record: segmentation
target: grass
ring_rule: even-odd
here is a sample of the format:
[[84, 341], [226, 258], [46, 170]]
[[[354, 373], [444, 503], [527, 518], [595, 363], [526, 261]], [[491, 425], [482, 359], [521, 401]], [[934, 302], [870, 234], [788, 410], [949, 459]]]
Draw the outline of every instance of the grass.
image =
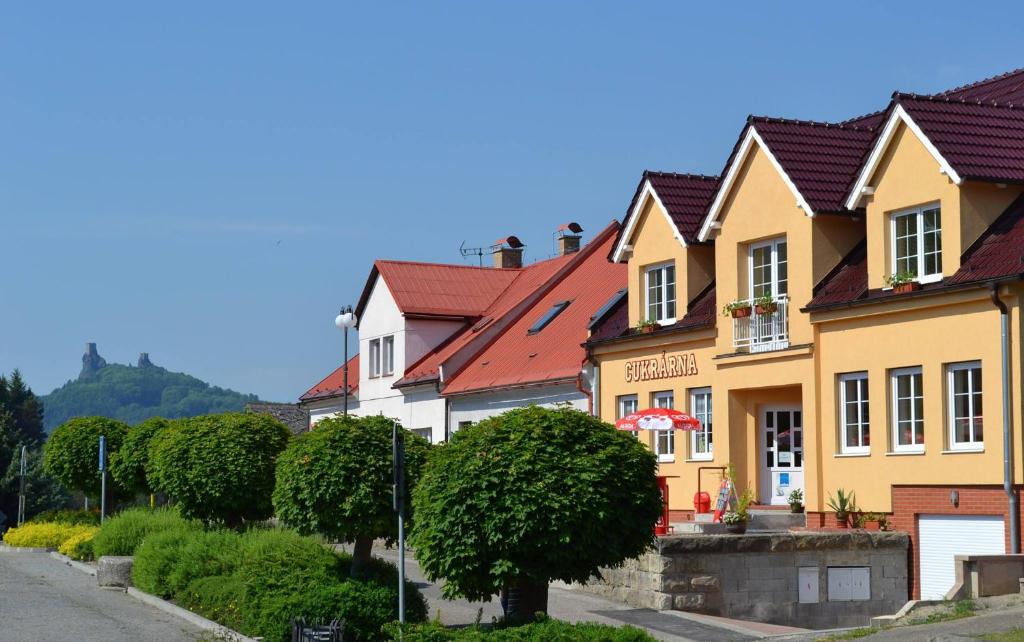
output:
[[982, 635], [980, 639], [992, 642], [1024, 642], [1024, 628], [1017, 627], [1004, 632], [990, 633]]
[[965, 618], [974, 615], [978, 608], [977, 604], [969, 599], [949, 603], [950, 609], [943, 611], [937, 611], [924, 618], [909, 621], [907, 625], [916, 625], [950, 621]]
[[825, 637], [818, 638], [817, 642], [835, 642], [845, 640], [851, 640], [863, 638], [873, 634], [879, 631], [879, 629], [874, 627], [864, 627], [851, 630]]

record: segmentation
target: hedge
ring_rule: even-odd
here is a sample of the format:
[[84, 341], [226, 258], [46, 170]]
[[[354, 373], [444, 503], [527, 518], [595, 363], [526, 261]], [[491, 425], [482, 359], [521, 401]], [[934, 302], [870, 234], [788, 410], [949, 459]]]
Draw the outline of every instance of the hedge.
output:
[[92, 542], [96, 558], [109, 555], [132, 556], [148, 534], [157, 532], [187, 529], [196, 530], [200, 528], [199, 523], [182, 518], [174, 509], [166, 508], [150, 509], [146, 508], [136, 508], [126, 510], [106, 520]]
[[557, 620], [545, 618], [535, 623], [511, 627], [496, 626], [492, 628], [475, 627], [458, 629], [450, 629], [436, 623], [408, 625], [401, 627], [395, 622], [384, 627], [389, 640], [405, 642], [657, 642], [654, 638], [641, 629], [629, 626], [619, 628], [601, 624], [589, 623], [572, 624]]
[[94, 526], [83, 526], [81, 531], [71, 536], [58, 546], [58, 552], [75, 560], [82, 561], [90, 561], [95, 559], [92, 543], [93, 539], [100, 529]]
[[60, 548], [68, 539], [88, 531], [93, 527], [82, 525], [71, 525], [52, 523], [28, 522], [19, 527], [9, 529], [3, 536], [3, 542], [8, 545], [14, 547], [47, 548]]

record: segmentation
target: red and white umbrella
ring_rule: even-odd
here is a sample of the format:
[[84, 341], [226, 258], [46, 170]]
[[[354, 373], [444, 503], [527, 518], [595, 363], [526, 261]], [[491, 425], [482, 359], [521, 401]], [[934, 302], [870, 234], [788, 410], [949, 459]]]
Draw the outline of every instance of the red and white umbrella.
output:
[[677, 410], [665, 408], [653, 408], [632, 413], [616, 421], [615, 425], [617, 429], [628, 431], [653, 430], [699, 430], [701, 425], [699, 420], [687, 414]]

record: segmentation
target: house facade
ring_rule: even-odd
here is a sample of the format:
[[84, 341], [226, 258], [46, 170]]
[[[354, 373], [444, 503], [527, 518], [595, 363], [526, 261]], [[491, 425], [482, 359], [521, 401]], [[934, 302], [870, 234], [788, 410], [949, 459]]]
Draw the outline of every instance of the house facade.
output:
[[[620, 227], [615, 221], [582, 247], [579, 225], [562, 226], [557, 234], [558, 251], [555, 257], [522, 266], [522, 244], [512, 236], [495, 244], [494, 268], [381, 260], [375, 263], [358, 304], [359, 355], [350, 361], [349, 413], [358, 415], [379, 414], [396, 419], [405, 427], [439, 444], [461, 427], [512, 408], [530, 405], [565, 405], [590, 410], [592, 398], [584, 347], [588, 322], [612, 292], [625, 288], [625, 266], [607, 263], [606, 257]], [[300, 402], [309, 409], [311, 424], [342, 412], [342, 371], [341, 367], [303, 394]]]
[[[840, 489], [855, 492], [859, 509], [888, 515], [895, 528], [911, 533], [914, 562], [912, 596], [935, 598], [953, 586], [952, 554], [1019, 552], [1019, 490], [1024, 478], [1021, 438], [1021, 296], [1024, 253], [1024, 114], [1012, 105], [1024, 98], [1024, 72], [1016, 72], [934, 95], [895, 94], [885, 110], [834, 124], [751, 116], [719, 178], [650, 172], [643, 175], [609, 259], [627, 266], [628, 293], [594, 325], [588, 347], [599, 391], [596, 411], [609, 422], [637, 408], [667, 406], [690, 412], [703, 422], [702, 431], [654, 433], [640, 436], [658, 454], [660, 473], [667, 476], [674, 519], [688, 519], [696, 490], [715, 491], [721, 466], [734, 465], [740, 486], [751, 486], [764, 506], [786, 506], [790, 492], [803, 492], [809, 528], [836, 526], [828, 501]], [[635, 331], [643, 320], [659, 324], [654, 332]], [[1012, 492], [1003, 488], [1007, 468]]]

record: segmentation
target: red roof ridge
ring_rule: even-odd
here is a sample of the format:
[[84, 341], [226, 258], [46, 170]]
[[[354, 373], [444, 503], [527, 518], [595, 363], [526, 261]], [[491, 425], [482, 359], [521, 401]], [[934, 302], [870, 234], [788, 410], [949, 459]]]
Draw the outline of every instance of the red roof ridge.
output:
[[1016, 75], [1024, 74], [1024, 68], [1018, 68], [1007, 72], [969, 83], [933, 94], [933, 96], [940, 96], [946, 94], [952, 94], [962, 92], [970, 89], [974, 89], [989, 84], [1003, 80]]
[[874, 127], [864, 127], [848, 124], [852, 121], [862, 119], [873, 114], [837, 122], [806, 120], [752, 114], [748, 116], [748, 123], [783, 124], [841, 129], [846, 129], [856, 131], [873, 131]]
[[[883, 108], [883, 109], [870, 112], [857, 116], [852, 117], [839, 122], [840, 125], [847, 125], [851, 123], [857, 122], [884, 115], [888, 110], [888, 108]], [[873, 130], [876, 128], [874, 127], [869, 127], [864, 129]]]
[[432, 262], [426, 261], [399, 260], [395, 259], [375, 259], [374, 264], [386, 263], [389, 264], [414, 265], [453, 268], [459, 268], [490, 271], [500, 270], [509, 271], [518, 271], [526, 268], [499, 268], [484, 266], [476, 266], [465, 264]]
[[1011, 101], [1001, 102], [993, 100], [987, 101], [980, 99], [975, 99], [971, 100], [960, 97], [960, 98], [942, 95], [919, 94], [906, 92], [894, 92], [893, 96], [893, 100], [897, 102], [904, 100], [910, 100], [939, 103], [955, 103], [960, 104], [999, 108], [1013, 109], [1018, 105]]
[[685, 173], [654, 170], [644, 170], [643, 174], [644, 178], [650, 175], [657, 176], [680, 178], [699, 180], [705, 180], [718, 181], [721, 177], [714, 175], [708, 175], [701, 173]]

